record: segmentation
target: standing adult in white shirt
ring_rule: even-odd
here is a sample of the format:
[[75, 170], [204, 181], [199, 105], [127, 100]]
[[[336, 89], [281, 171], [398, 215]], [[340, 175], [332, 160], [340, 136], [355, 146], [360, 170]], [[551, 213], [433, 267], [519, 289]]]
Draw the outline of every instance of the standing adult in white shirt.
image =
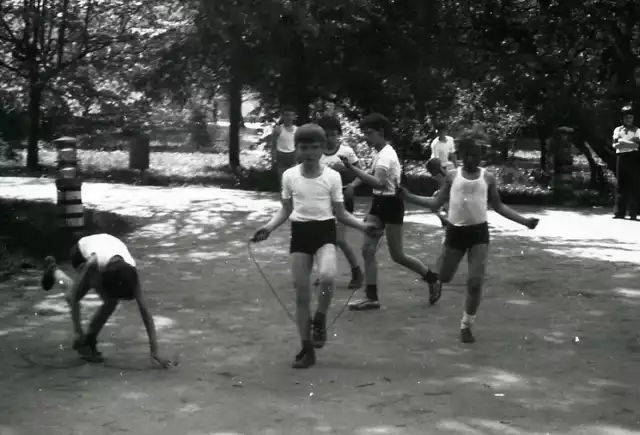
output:
[[634, 118], [631, 106], [626, 106], [622, 108], [623, 125], [616, 127], [613, 133], [613, 147], [615, 148], [617, 156], [617, 183], [614, 210], [614, 219], [624, 219], [628, 212], [630, 220], [637, 220], [637, 216], [640, 199], [640, 192], [638, 192], [640, 181], [638, 174], [640, 170], [640, 129], [633, 124]]
[[432, 158], [438, 158], [442, 163], [443, 169], [446, 171], [453, 169], [456, 165], [455, 160], [456, 160], [455, 153], [455, 142], [453, 137], [447, 135], [447, 126], [441, 122], [437, 127], [438, 136], [431, 142]]

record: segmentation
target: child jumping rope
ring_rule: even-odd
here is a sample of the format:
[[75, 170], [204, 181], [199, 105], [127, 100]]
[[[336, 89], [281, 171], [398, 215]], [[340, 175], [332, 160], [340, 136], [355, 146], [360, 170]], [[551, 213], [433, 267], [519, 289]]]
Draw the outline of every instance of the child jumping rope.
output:
[[[296, 290], [296, 321], [301, 341], [302, 349], [296, 356], [292, 366], [298, 369], [307, 368], [316, 363], [315, 349], [323, 348], [326, 341], [326, 316], [331, 302], [334, 283], [337, 270], [336, 259], [336, 248], [337, 238], [336, 219], [349, 226], [370, 233], [380, 232], [375, 227], [357, 219], [345, 209], [340, 175], [332, 169], [319, 163], [325, 149], [326, 135], [322, 128], [315, 124], [306, 124], [298, 129], [295, 134], [296, 149], [299, 154], [301, 163], [285, 171], [282, 180], [282, 207], [266, 225], [257, 230], [253, 236], [252, 241], [259, 242], [267, 239], [271, 233], [283, 224], [287, 219], [291, 219], [291, 235], [290, 248], [293, 283]], [[311, 316], [311, 275], [314, 259], [317, 265], [320, 281], [317, 310], [312, 321]]]
[[[81, 238], [72, 249], [70, 259], [72, 266], [78, 274], [75, 281], [58, 268], [53, 257], [46, 257], [47, 266], [42, 277], [42, 286], [45, 291], [51, 290], [57, 282], [65, 288], [65, 296], [70, 308], [75, 337], [73, 348], [86, 360], [92, 362], [103, 362], [102, 354], [97, 350], [97, 338], [100, 332], [116, 308], [120, 300], [136, 300], [148, 335], [152, 360], [166, 368], [172, 366], [171, 362], [159, 356], [154, 322], [143, 296], [135, 261], [124, 243], [115, 237], [107, 234], [97, 234]], [[82, 327], [80, 317], [80, 302], [93, 287], [104, 303], [94, 315], [85, 334]]]
[[[356, 177], [373, 188], [373, 195], [372, 204], [366, 220], [379, 227], [385, 228], [389, 252], [392, 260], [418, 274], [428, 283], [430, 296], [429, 300], [432, 305], [440, 298], [441, 286], [437, 275], [416, 258], [408, 255], [404, 252], [403, 239], [404, 202], [397, 195], [401, 180], [401, 165], [396, 152], [387, 140], [391, 133], [391, 125], [388, 119], [380, 114], [371, 114], [364, 118], [361, 124], [361, 128], [366, 138], [367, 144], [378, 151], [373, 163], [372, 175], [361, 169], [355, 167], [346, 159], [342, 159], [345, 166], [352, 171]], [[376, 254], [382, 234], [366, 236], [362, 248], [365, 267], [365, 277], [366, 285], [365, 298], [354, 302], [349, 305], [350, 310], [357, 311], [380, 309], [377, 282], [377, 267]]]
[[417, 196], [403, 189], [403, 196], [409, 202], [427, 207], [437, 212], [449, 199], [448, 221], [446, 227], [446, 235], [442, 254], [439, 260], [439, 279], [444, 283], [451, 282], [463, 257], [467, 254], [468, 266], [467, 292], [460, 332], [460, 340], [464, 343], [475, 343], [475, 338], [471, 331], [480, 304], [489, 249], [489, 230], [487, 218], [487, 200], [489, 199], [494, 210], [499, 214], [508, 219], [532, 229], [536, 227], [539, 221], [535, 218], [525, 218], [501, 202], [495, 175], [479, 167], [482, 149], [470, 133], [459, 142], [458, 151], [464, 166], [448, 172], [444, 188], [433, 198]]

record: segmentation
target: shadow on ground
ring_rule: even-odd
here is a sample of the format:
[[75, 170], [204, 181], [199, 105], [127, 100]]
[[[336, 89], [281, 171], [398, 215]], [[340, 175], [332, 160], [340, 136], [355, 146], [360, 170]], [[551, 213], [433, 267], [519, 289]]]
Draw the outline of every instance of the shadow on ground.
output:
[[[486, 296], [477, 319], [478, 344], [463, 347], [457, 340], [467, 266], [462, 265], [459, 274], [436, 307], [428, 307], [425, 285], [392, 263], [385, 249], [380, 254], [383, 311], [344, 314], [337, 322], [315, 368], [300, 372], [288, 368], [297, 346], [295, 329], [250, 260], [245, 241], [278, 207], [272, 196], [227, 191], [104, 189], [93, 185], [86, 198], [94, 207], [137, 216], [144, 225], [126, 238], [139, 262], [165, 353], [181, 352], [182, 364], [172, 372], [147, 371], [145, 335], [134, 306], [122, 305], [104, 332], [102, 347], [112, 367], [88, 366], [56, 370], [27, 363], [14, 349], [25, 352], [38, 362], [63, 364], [75, 361], [70, 350], [70, 323], [58, 288], [45, 296], [37, 291], [37, 274], [7, 283], [26, 295], [21, 302], [6, 300], [0, 315], [6, 375], [0, 381], [10, 429], [20, 434], [43, 428], [50, 434], [128, 432], [139, 434], [422, 434], [426, 433], [527, 435], [532, 434], [639, 434], [637, 368], [640, 361], [637, 315], [640, 304], [638, 242], [629, 221], [624, 228], [611, 228], [609, 218], [556, 210], [531, 210], [544, 217], [538, 231], [528, 231], [492, 216], [494, 228]], [[255, 256], [273, 286], [293, 310], [288, 264], [288, 229], [284, 227], [255, 249]], [[407, 219], [407, 251], [433, 264], [443, 235], [436, 218], [412, 209]], [[332, 312], [337, 313], [348, 297], [348, 271], [342, 260]], [[362, 236], [351, 230], [348, 240], [357, 246]], [[95, 298], [86, 300], [85, 313], [99, 304]], [[620, 251], [622, 257], [606, 256], [607, 249]], [[368, 204], [360, 202], [357, 210], [361, 216]]]

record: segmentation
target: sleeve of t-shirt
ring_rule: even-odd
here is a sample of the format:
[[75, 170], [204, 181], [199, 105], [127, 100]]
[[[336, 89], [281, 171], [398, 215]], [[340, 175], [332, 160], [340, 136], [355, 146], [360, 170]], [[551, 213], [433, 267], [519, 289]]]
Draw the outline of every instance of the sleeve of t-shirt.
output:
[[613, 132], [613, 141], [616, 142], [619, 138], [619, 134], [620, 128], [618, 127], [616, 127]]
[[390, 168], [392, 163], [392, 159], [390, 155], [387, 153], [382, 153], [382, 151], [379, 155], [374, 168], [373, 167], [374, 171], [377, 169], [383, 169], [388, 171]]
[[292, 185], [291, 172], [288, 170], [283, 173], [282, 178], [282, 198], [285, 199], [291, 199], [292, 197]]
[[340, 176], [338, 172], [332, 170], [330, 174], [330, 194], [332, 202], [344, 202], [344, 199], [342, 189], [342, 181]]

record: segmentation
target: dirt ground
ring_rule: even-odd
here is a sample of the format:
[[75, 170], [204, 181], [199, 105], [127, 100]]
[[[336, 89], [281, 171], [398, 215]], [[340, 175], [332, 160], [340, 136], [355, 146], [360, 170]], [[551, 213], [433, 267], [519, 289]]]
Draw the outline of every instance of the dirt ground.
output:
[[[477, 344], [463, 345], [458, 342], [466, 269], [464, 264], [436, 307], [428, 307], [426, 287], [391, 261], [385, 248], [380, 251], [382, 311], [344, 314], [336, 324], [315, 368], [297, 372], [289, 367], [298, 345], [294, 327], [249, 259], [245, 240], [278, 207], [274, 196], [210, 188], [163, 189], [87, 183], [83, 190], [86, 204], [142, 219], [142, 225], [126, 239], [139, 261], [165, 356], [180, 354], [180, 366], [169, 371], [149, 369], [147, 338], [134, 305], [122, 306], [104, 330], [101, 343], [107, 365], [78, 365], [70, 346], [72, 328], [58, 289], [46, 294], [38, 289], [38, 274], [28, 273], [0, 287], [0, 347], [3, 361], [0, 382], [0, 435], [93, 435], [125, 433], [140, 435], [277, 435], [343, 434], [348, 435], [489, 434], [512, 435], [549, 434], [640, 435], [640, 340], [638, 334], [640, 303], [640, 223], [612, 221], [606, 211], [520, 210], [542, 218], [539, 228], [531, 232], [492, 214], [492, 253], [485, 299], [476, 320]], [[293, 308], [287, 254], [289, 229], [285, 226], [254, 251], [257, 259], [282, 298]], [[422, 210], [410, 209], [406, 227], [407, 251], [434, 264], [442, 236], [436, 218]], [[55, 199], [55, 190], [50, 180], [0, 179], [0, 197]], [[340, 276], [333, 309], [335, 315], [347, 299], [348, 270], [341, 255]], [[85, 317], [95, 308], [98, 300], [89, 297], [83, 307]], [[356, 208], [360, 216], [367, 207], [367, 199], [361, 197]], [[348, 238], [356, 246], [362, 237], [353, 230]]]

